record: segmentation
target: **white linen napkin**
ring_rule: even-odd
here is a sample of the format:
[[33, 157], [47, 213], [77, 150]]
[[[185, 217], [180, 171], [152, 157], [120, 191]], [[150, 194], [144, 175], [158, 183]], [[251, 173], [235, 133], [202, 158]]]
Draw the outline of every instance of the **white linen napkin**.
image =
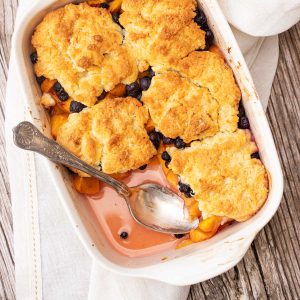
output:
[[[7, 156], [11, 188], [11, 193], [13, 209], [15, 260], [16, 268], [16, 293], [18, 299], [32, 299], [79, 300], [84, 299], [97, 300], [101, 299], [110, 300], [119, 299], [133, 300], [137, 299], [166, 300], [185, 300], [188, 294], [189, 287], [177, 287], [151, 280], [130, 278], [114, 274], [104, 270], [90, 259], [79, 242], [69, 223], [63, 210], [53, 185], [49, 180], [43, 164], [44, 158], [18, 149], [13, 145], [12, 136], [12, 128], [19, 122], [25, 119], [30, 119], [24, 100], [19, 97], [17, 86], [17, 82], [23, 79], [16, 74], [14, 57], [12, 55], [8, 79], [6, 103], [6, 136]], [[278, 41], [277, 36], [265, 38], [254, 38], [235, 30], [234, 31], [249, 66], [262, 102], [265, 108], [267, 103], [278, 60]], [[239, 24], [240, 18], [247, 18], [246, 14], [229, 14], [235, 7], [231, 1], [220, 1], [233, 24]], [[28, 1], [20, 1], [19, 15], [36, 0]], [[287, 3], [295, 4], [295, 1], [284, 0], [284, 7], [288, 7]], [[286, 20], [281, 19], [281, 23], [290, 26], [290, 19]], [[246, 29], [251, 30], [251, 24]], [[283, 11], [283, 6], [279, 9]]]

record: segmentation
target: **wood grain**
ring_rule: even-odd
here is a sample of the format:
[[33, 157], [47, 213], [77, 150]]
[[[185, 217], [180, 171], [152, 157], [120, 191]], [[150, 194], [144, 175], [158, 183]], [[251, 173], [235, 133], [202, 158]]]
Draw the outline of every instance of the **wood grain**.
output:
[[9, 58], [11, 37], [13, 32], [16, 10], [18, 3], [16, 0], [0, 0], [0, 66], [1, 70], [0, 75], [0, 202], [0, 281], [0, 299], [6, 299], [10, 300], [15, 298], [14, 271], [13, 244], [13, 236], [11, 208], [11, 204], [9, 192], [9, 185], [7, 173], [8, 173], [5, 160], [5, 144], [4, 135], [5, 105], [4, 101]]
[[[241, 262], [226, 273], [200, 284], [192, 285], [188, 300], [212, 299], [300, 299], [300, 293], [300, 188], [300, 36], [300, 23], [287, 32], [280, 35], [280, 55], [278, 67], [271, 94], [270, 102], [268, 108], [268, 117], [275, 140], [284, 172], [285, 184], [284, 196], [280, 207], [275, 216], [265, 228], [260, 232]], [[4, 100], [9, 58], [10, 43], [18, 0], [0, 0], [0, 93], [0, 224], [0, 299], [15, 300], [14, 269], [14, 263], [12, 241], [12, 225], [11, 206], [5, 159], [4, 122], [5, 105]]]

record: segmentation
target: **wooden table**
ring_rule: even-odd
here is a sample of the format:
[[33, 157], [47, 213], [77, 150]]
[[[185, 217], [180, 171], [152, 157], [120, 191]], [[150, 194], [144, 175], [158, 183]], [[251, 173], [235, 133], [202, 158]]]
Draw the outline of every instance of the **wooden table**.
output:
[[[236, 266], [226, 273], [203, 283], [192, 286], [189, 299], [261, 299], [300, 299], [300, 293], [300, 152], [300, 23], [287, 32], [280, 35], [279, 43], [280, 47], [280, 59], [272, 90], [267, 114], [279, 153], [285, 179], [285, 190], [281, 205], [277, 213], [267, 226], [260, 232], [242, 261]], [[10, 44], [17, 4], [17, 0], [2, 0], [0, 14], [0, 63], [2, 71], [0, 77], [0, 204], [0, 299], [15, 300], [13, 240], [12, 236], [13, 230], [9, 186], [5, 156], [4, 129], [5, 109], [5, 88], [8, 68]]]

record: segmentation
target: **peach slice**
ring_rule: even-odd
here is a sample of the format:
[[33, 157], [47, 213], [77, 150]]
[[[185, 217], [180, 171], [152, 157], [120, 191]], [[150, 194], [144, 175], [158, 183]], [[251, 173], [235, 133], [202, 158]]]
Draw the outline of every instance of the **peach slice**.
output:
[[192, 204], [189, 210], [189, 213], [192, 218], [199, 218], [201, 215], [201, 211], [199, 210], [198, 203], [196, 200], [195, 203]]
[[62, 112], [67, 113], [69, 114], [70, 112], [70, 105], [72, 100], [70, 98], [69, 100], [62, 102], [57, 103], [57, 105], [61, 110]]
[[109, 11], [113, 13], [115, 12], [119, 12], [121, 10], [122, 0], [112, 0], [114, 1], [110, 2], [109, 7]]
[[216, 216], [212, 216], [208, 218], [201, 221], [198, 226], [200, 230], [206, 233], [210, 232], [214, 232], [215, 233], [218, 229], [221, 223], [222, 217]]
[[73, 180], [73, 185], [77, 192], [84, 194], [91, 195], [97, 194], [100, 190], [100, 182], [96, 178], [90, 177], [80, 177], [80, 176], [76, 174]]
[[47, 93], [51, 90], [53, 86], [56, 82], [56, 80], [51, 80], [46, 78], [43, 82], [42, 81], [41, 88], [42, 92]]
[[224, 59], [224, 55], [221, 50], [220, 50], [218, 46], [214, 45], [213, 45], [208, 49], [211, 53], [212, 52], [218, 55]]
[[187, 240], [184, 240], [176, 246], [176, 249], [179, 249], [187, 246], [193, 244], [193, 241], [189, 239], [185, 239]]
[[121, 83], [117, 85], [108, 93], [115, 97], [121, 97], [125, 95], [126, 91], [126, 86], [123, 84]]
[[57, 137], [58, 131], [61, 125], [62, 126], [68, 119], [68, 114], [56, 114], [51, 116], [51, 133], [54, 139], [58, 138]]
[[154, 130], [155, 129], [155, 125], [152, 119], [149, 118], [149, 119], [145, 127], [145, 129], [148, 131], [146, 132], [150, 132]]

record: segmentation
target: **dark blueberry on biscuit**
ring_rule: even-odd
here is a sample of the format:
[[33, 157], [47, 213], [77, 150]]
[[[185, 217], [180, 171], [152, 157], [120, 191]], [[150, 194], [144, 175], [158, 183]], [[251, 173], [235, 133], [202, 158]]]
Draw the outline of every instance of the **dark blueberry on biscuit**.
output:
[[118, 12], [114, 12], [113, 14], [112, 12], [112, 18], [114, 22], [118, 24], [121, 28], [125, 28], [120, 24], [119, 20], [120, 14]]
[[190, 186], [181, 182], [180, 180], [178, 183], [179, 187], [179, 191], [183, 193], [189, 192], [190, 190]]
[[132, 98], [137, 98], [139, 96], [140, 92], [141, 91], [129, 91], [131, 92], [127, 92], [127, 96], [134, 97]]
[[204, 49], [209, 49], [212, 45], [213, 44], [214, 36], [213, 32], [209, 29], [206, 32], [205, 36], [206, 48]]
[[175, 238], [179, 239], [185, 236], [185, 234], [174, 234]]
[[171, 161], [171, 156], [167, 153], [169, 152], [165, 151], [161, 154], [161, 157], [164, 161], [169, 162]]
[[82, 111], [82, 110], [87, 106], [79, 102], [72, 100], [70, 104], [70, 112], [73, 113], [78, 113]]
[[128, 237], [128, 233], [126, 232], [121, 232], [120, 237], [120, 238], [125, 239], [129, 238]]
[[151, 67], [150, 68], [149, 66], [148, 73], [151, 78], [155, 76], [155, 73]]
[[103, 2], [98, 6], [101, 8], [109, 9], [107, 8], [109, 8], [109, 4], [107, 2]]
[[192, 198], [194, 194], [192, 190], [191, 191], [184, 193], [184, 196], [187, 198]]
[[149, 134], [149, 138], [153, 144], [156, 149], [158, 149], [158, 148], [160, 144], [160, 133], [155, 131], [156, 130], [151, 131]]
[[142, 92], [139, 92], [135, 98], [136, 98], [140, 101], [143, 102], [141, 100], [142, 96]]
[[53, 87], [54, 91], [57, 93], [59, 93], [63, 91], [63, 89], [62, 85], [58, 82], [56, 82]]
[[250, 128], [250, 124], [248, 118], [245, 116], [243, 116], [239, 118], [238, 124], [238, 128], [243, 129], [248, 129]]
[[138, 168], [141, 170], [145, 170], [147, 166], [147, 164], [144, 165]]
[[58, 94], [59, 99], [62, 101], [66, 101], [70, 98], [69, 97], [68, 93], [63, 90]]
[[43, 76], [39, 76], [41, 77], [36, 77], [36, 79], [39, 85], [41, 85], [44, 81], [46, 78]]
[[252, 160], [254, 157], [256, 159], [260, 159], [260, 157], [259, 152], [254, 152], [256, 153], [252, 153], [251, 156]]
[[136, 81], [128, 85], [126, 85], [126, 91], [127, 93], [134, 92], [139, 92], [140, 90], [140, 86], [138, 82], [139, 81]]
[[207, 23], [203, 23], [205, 24], [201, 25], [201, 29], [206, 32], [207, 31], [210, 29]]
[[238, 117], [240, 118], [244, 116], [245, 116], [245, 110], [243, 106], [241, 101], [240, 100], [239, 105], [238, 112], [239, 110]]
[[178, 183], [179, 187], [179, 191], [183, 193], [184, 193], [185, 197], [190, 198], [194, 195], [194, 193], [190, 186], [181, 182], [180, 180]]
[[36, 64], [38, 60], [38, 57], [37, 52], [33, 52], [30, 56], [30, 57], [32, 64]]
[[104, 99], [107, 94], [108, 93], [104, 90], [103, 90], [100, 96], [97, 97], [98, 102], [99, 101]]
[[146, 76], [146, 77], [141, 78], [140, 81], [140, 88], [144, 91], [148, 89], [151, 83], [151, 78]]
[[184, 149], [186, 145], [182, 139], [178, 137], [175, 139], [174, 146], [179, 149]]
[[194, 21], [200, 26], [201, 26], [205, 23], [207, 22], [206, 16], [205, 15], [203, 11], [199, 9], [197, 9], [196, 14], [195, 18], [194, 16]]
[[164, 144], [173, 144], [174, 143], [174, 139], [167, 137], [163, 136], [162, 140]]

